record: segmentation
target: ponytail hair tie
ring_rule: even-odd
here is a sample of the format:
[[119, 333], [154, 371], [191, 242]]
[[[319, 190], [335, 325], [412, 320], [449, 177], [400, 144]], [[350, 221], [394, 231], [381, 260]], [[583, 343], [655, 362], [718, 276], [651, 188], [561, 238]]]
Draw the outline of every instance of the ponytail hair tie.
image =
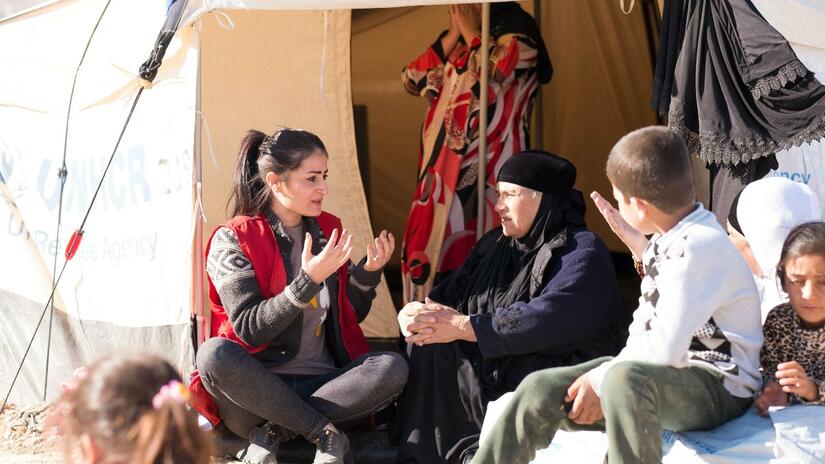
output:
[[188, 388], [179, 381], [173, 380], [162, 386], [152, 399], [152, 404], [154, 409], [160, 409], [167, 401], [173, 401], [176, 403], [184, 403], [189, 400], [190, 394]]
[[78, 368], [74, 371], [72, 379], [68, 381], [61, 383], [61, 388], [63, 392], [72, 392], [76, 390], [80, 384], [88, 375], [88, 368], [84, 366]]
[[275, 145], [279, 137], [283, 131], [283, 129], [279, 129], [274, 133], [270, 136], [266, 136], [261, 143], [259, 147], [259, 156], [271, 155], [271, 147]]

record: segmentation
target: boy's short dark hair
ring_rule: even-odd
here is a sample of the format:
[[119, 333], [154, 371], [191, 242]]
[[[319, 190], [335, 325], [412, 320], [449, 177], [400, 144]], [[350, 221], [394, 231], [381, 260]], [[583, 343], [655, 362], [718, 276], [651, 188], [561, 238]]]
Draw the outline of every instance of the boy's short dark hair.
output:
[[686, 145], [682, 138], [667, 128], [659, 126], [650, 126], [633, 131], [621, 138], [613, 147], [608, 157], [606, 169], [607, 175], [612, 185], [622, 193], [626, 198], [635, 197], [643, 199], [665, 213], [670, 213], [695, 201], [692, 170]]

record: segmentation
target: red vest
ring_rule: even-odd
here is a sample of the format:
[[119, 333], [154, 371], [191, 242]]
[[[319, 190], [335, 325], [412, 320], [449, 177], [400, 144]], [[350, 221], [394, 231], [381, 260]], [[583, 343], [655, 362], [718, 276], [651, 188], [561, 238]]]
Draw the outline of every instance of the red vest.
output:
[[[235, 232], [241, 249], [252, 265], [263, 298], [271, 298], [281, 293], [287, 285], [286, 272], [277, 241], [267, 220], [262, 216], [251, 217], [238, 215], [224, 224]], [[344, 264], [338, 271], [338, 323], [341, 329], [342, 341], [348, 355], [354, 359], [370, 350], [358, 323], [357, 316], [348, 299], [347, 293], [348, 265]], [[223, 337], [238, 343], [250, 353], [257, 353], [267, 348], [269, 343], [258, 346], [250, 346], [239, 339], [230, 322], [212, 280], [208, 278], [211, 315], [210, 337]], [[213, 400], [203, 387], [199, 374], [195, 370], [190, 386], [191, 393], [190, 404], [214, 425], [218, 424], [221, 419]], [[340, 219], [328, 213], [323, 212], [316, 218], [325, 236], [329, 237], [334, 229], [342, 230]], [[211, 236], [205, 252], [207, 259], [212, 239]], [[218, 231], [217, 227], [212, 236]]]

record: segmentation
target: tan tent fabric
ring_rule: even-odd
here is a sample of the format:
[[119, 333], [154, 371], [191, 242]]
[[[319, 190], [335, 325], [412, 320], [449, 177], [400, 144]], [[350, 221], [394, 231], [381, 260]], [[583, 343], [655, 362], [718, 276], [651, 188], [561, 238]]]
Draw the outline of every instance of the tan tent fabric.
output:
[[[363, 256], [366, 243], [372, 236], [355, 151], [350, 84], [350, 60], [349, 55], [350, 13], [346, 11], [320, 12], [232, 11], [227, 13], [234, 24], [233, 29], [224, 29], [212, 13], [202, 18], [201, 47], [201, 104], [206, 123], [202, 128], [201, 146], [203, 166], [204, 209], [207, 220], [204, 236], [205, 241], [214, 227], [226, 219], [225, 204], [229, 195], [234, 164], [242, 137], [252, 127], [269, 133], [279, 126], [303, 128], [318, 134], [325, 143], [330, 155], [330, 193], [325, 203], [325, 209], [341, 217], [345, 225], [357, 238], [356, 260]], [[369, 337], [393, 337], [398, 335], [395, 311], [385, 286], [382, 282], [370, 315], [361, 326]]]
[[[418, 148], [421, 124], [427, 104], [425, 99], [413, 97], [404, 91], [400, 75], [402, 67], [425, 50], [446, 24], [447, 6], [375, 10], [368, 12], [353, 11], [352, 52], [352, 91], [355, 104], [366, 106], [366, 131], [368, 139], [370, 207], [376, 228], [387, 228], [400, 239], [403, 235], [404, 227], [415, 187]], [[400, 242], [392, 262], [397, 266], [400, 258]]]
[[[183, 25], [188, 24], [203, 15], [215, 10], [342, 10], [376, 8], [403, 7], [421, 5], [436, 5], [450, 3], [476, 3], [478, 0], [452, 0], [448, 2], [443, 0], [190, 0], [186, 10], [183, 15]], [[508, 0], [487, 0], [491, 2], [499, 2]]]
[[[609, 150], [620, 137], [631, 130], [656, 123], [655, 115], [648, 105], [652, 83], [652, 68], [641, 9], [637, 6], [630, 15], [624, 15], [615, 3], [598, 0], [574, 2], [548, 2], [543, 5], [542, 31], [548, 46], [555, 69], [554, 80], [543, 89], [544, 107], [544, 125], [543, 130], [545, 149], [569, 158], [578, 167], [577, 187], [585, 193], [597, 190], [607, 198], [612, 199], [611, 187], [604, 173], [604, 167]], [[626, 251], [593, 205], [589, 201], [587, 219], [589, 227], [605, 240], [612, 250]]]
[[[609, 148], [624, 134], [636, 128], [657, 123], [648, 105], [652, 83], [652, 67], [641, 8], [637, 7], [627, 16], [620, 11], [618, 2], [606, 2], [601, 0], [543, 2], [541, 26], [555, 70], [553, 81], [543, 88], [544, 148], [569, 158], [576, 164], [579, 172], [577, 187], [586, 193], [596, 189], [609, 198], [612, 190], [603, 171]], [[370, 203], [376, 226], [387, 228], [398, 234], [402, 232], [413, 193], [420, 126], [426, 107], [426, 100], [405, 94], [399, 77], [401, 68], [425, 49], [448, 24], [445, 6], [354, 12], [352, 45], [353, 67], [352, 85], [355, 104], [366, 106], [370, 161]], [[616, 251], [626, 251], [590, 202], [587, 223]], [[521, 2], [524, 8], [532, 12], [532, 2]]]

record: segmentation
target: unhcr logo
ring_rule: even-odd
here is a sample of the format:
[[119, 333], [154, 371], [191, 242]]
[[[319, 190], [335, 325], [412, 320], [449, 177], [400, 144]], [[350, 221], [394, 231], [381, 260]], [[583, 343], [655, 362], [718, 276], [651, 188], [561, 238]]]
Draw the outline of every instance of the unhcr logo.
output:
[[[151, 201], [151, 192], [145, 173], [145, 154], [142, 146], [137, 145], [130, 148], [128, 154], [118, 153], [114, 158], [98, 195], [96, 207], [104, 211], [112, 209], [121, 210], [127, 206]], [[66, 211], [83, 212], [87, 208], [107, 163], [107, 157], [95, 157], [91, 158], [67, 160], [68, 175], [64, 195], [64, 207]], [[37, 191], [49, 211], [54, 211], [58, 207], [60, 191], [60, 179], [56, 174], [60, 162], [56, 159], [44, 159], [41, 164], [37, 178]]]
[[806, 173], [790, 171], [771, 171], [770, 175], [774, 177], [783, 177], [792, 180], [792, 181], [802, 183], [808, 185], [812, 178], [812, 173]]

